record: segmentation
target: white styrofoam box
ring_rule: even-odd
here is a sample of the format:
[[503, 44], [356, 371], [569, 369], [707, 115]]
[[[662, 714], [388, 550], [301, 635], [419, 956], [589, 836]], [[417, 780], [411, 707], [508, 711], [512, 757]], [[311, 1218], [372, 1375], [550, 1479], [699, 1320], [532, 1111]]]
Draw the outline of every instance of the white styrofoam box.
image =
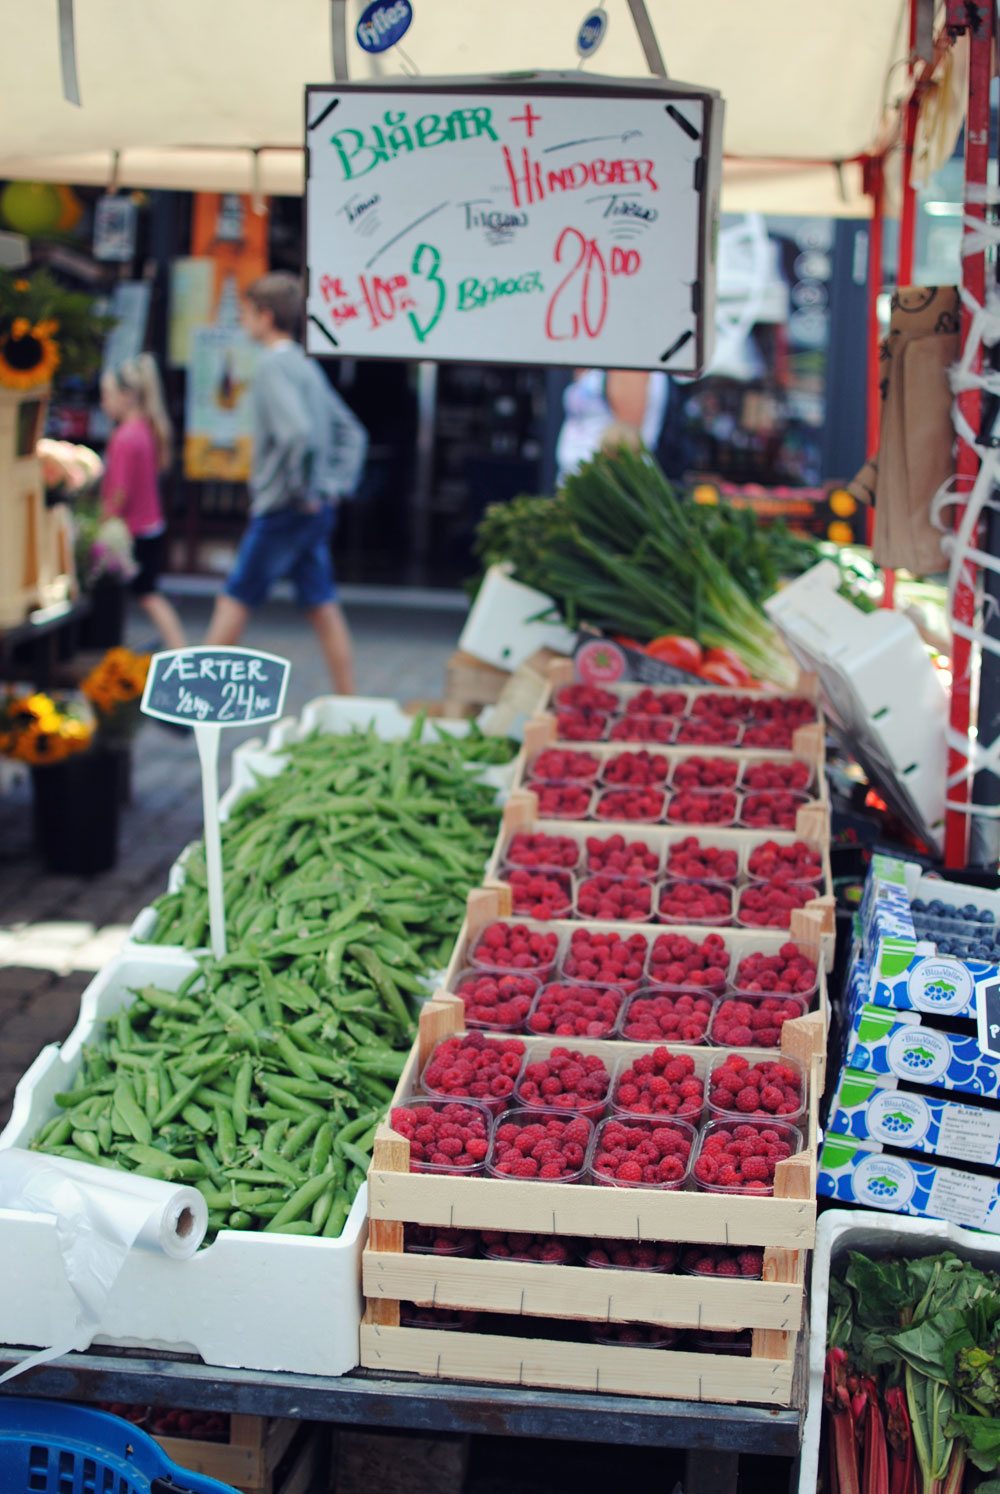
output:
[[841, 580], [838, 566], [825, 560], [775, 594], [763, 605], [799, 663], [819, 676], [823, 698], [833, 726], [843, 734], [850, 749], [896, 811], [935, 849], [940, 849], [945, 803], [948, 702], [944, 686], [911, 619], [888, 608], [865, 614], [836, 593]]
[[555, 604], [549, 596], [511, 579], [510, 566], [493, 565], [487, 571], [458, 642], [458, 649], [496, 667], [512, 671], [542, 648], [572, 656], [576, 641], [576, 633], [558, 621], [538, 621], [539, 615], [553, 612]]
[[830, 1271], [833, 1263], [848, 1250], [855, 1250], [874, 1255], [897, 1254], [912, 1257], [934, 1254], [947, 1249], [985, 1269], [1000, 1270], [1000, 1239], [944, 1222], [905, 1218], [896, 1214], [838, 1209], [825, 1211], [818, 1218], [812, 1269], [808, 1404], [800, 1459], [799, 1494], [816, 1494], [822, 1412]]
[[[261, 1370], [344, 1375], [359, 1363], [360, 1261], [366, 1232], [367, 1190], [362, 1187], [340, 1238], [328, 1239], [226, 1230], [188, 1261], [175, 1261], [151, 1251], [132, 1250], [105, 1304], [96, 1342], [199, 1354], [209, 1364]], [[55, 1113], [54, 1094], [70, 1089], [85, 1045], [94, 1041], [100, 1024], [129, 1001], [129, 991], [150, 983], [174, 990], [197, 964], [189, 953], [172, 949], [126, 950], [84, 990], [78, 1022], [63, 1044], [47, 1046], [18, 1083], [10, 1121], [0, 1136], [0, 1147], [26, 1146], [39, 1127]], [[59, 1251], [56, 1217], [0, 1209], [0, 1280], [17, 1281], [19, 1291], [0, 1294], [0, 1343], [46, 1347], [72, 1322], [75, 1300]]]

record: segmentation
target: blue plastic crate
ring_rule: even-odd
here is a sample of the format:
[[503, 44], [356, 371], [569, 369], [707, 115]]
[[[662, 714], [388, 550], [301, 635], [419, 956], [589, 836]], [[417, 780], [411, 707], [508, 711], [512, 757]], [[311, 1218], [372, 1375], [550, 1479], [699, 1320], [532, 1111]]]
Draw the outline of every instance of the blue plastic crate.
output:
[[237, 1494], [229, 1484], [178, 1467], [146, 1433], [122, 1419], [103, 1412], [64, 1403], [5, 1396], [0, 1396], [0, 1491], [4, 1494]]

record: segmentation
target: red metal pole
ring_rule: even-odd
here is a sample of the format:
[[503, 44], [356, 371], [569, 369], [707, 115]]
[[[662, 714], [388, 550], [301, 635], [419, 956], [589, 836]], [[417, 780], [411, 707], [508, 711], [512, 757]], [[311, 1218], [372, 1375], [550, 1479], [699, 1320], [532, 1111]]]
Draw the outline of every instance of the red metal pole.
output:
[[[866, 449], [870, 454], [877, 453], [879, 445], [881, 409], [880, 374], [880, 332], [878, 314], [878, 298], [882, 288], [883, 231], [883, 165], [881, 157], [869, 157], [864, 164], [864, 192], [873, 200], [869, 231], [867, 333]], [[871, 546], [874, 530], [874, 510], [869, 508], [866, 523], [866, 541]]]
[[[969, 189], [985, 185], [989, 155], [990, 87], [992, 72], [992, 6], [972, 0], [948, 0], [947, 23], [950, 31], [968, 29], [970, 47], [965, 149], [965, 218], [984, 221], [985, 204], [969, 200]], [[952, 668], [953, 678], [950, 717], [951, 732], [967, 741], [971, 714], [971, 644], [956, 634], [953, 639]], [[945, 864], [949, 869], [966, 866], [968, 854], [968, 815], [960, 810], [946, 810], [945, 841]], [[971, 627], [974, 621], [976, 573], [974, 566], [966, 561], [956, 589], [953, 606], [953, 620]], [[962, 258], [962, 289], [978, 306], [984, 305], [986, 277], [985, 253], [981, 252]], [[978, 472], [979, 459], [974, 449], [960, 437], [957, 452], [957, 494], [969, 494]], [[969, 792], [967, 752], [951, 747], [948, 756], [948, 776], [967, 774], [949, 788], [949, 799], [967, 803]], [[979, 433], [982, 393], [977, 389], [963, 392], [958, 399], [959, 409], [973, 431]], [[963, 300], [960, 327], [961, 344], [964, 349], [971, 327], [971, 312]], [[964, 505], [956, 505], [953, 522], [957, 531], [964, 516]], [[978, 354], [971, 371], [978, 372], [982, 362]]]
[[902, 190], [897, 285], [904, 287], [912, 284], [915, 241], [916, 209], [916, 194], [911, 182], [915, 137], [920, 105], [920, 95], [914, 81], [917, 32], [917, 0], [909, 0], [909, 72], [911, 85], [905, 108], [902, 165]]

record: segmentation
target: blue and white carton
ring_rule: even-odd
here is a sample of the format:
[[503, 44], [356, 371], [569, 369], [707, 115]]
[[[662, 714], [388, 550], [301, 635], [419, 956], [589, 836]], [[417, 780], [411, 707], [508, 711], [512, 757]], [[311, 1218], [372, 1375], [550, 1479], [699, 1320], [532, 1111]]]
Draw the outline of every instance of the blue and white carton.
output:
[[916, 1161], [884, 1152], [879, 1142], [860, 1142], [844, 1136], [827, 1135], [819, 1159], [817, 1194], [848, 1204], [855, 1204], [947, 1221], [1000, 1234], [1000, 1184], [996, 1177], [980, 1175], [930, 1162]]
[[844, 1066], [866, 1074], [889, 1075], [913, 1083], [988, 1097], [1000, 1096], [1000, 1058], [983, 1051], [977, 1035], [959, 1035], [924, 1026], [917, 1012], [889, 1010], [865, 1003], [856, 1011], [848, 1033]]
[[898, 1089], [896, 1077], [846, 1070], [841, 1077], [828, 1120], [828, 1132], [866, 1143], [872, 1142], [989, 1166], [1000, 1166], [1000, 1111], [939, 1096], [927, 1096]]

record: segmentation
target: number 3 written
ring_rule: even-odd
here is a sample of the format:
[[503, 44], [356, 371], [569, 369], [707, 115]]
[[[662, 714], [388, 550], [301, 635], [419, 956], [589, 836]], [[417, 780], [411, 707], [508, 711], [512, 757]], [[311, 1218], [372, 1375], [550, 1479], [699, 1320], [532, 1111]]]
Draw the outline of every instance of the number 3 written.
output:
[[446, 297], [446, 286], [439, 274], [441, 259], [439, 251], [429, 244], [422, 243], [416, 247], [412, 262], [411, 269], [413, 275], [424, 276], [428, 282], [436, 287], [437, 295], [436, 305], [428, 321], [423, 326], [413, 311], [407, 313], [419, 342], [425, 342], [440, 318], [444, 308]]

